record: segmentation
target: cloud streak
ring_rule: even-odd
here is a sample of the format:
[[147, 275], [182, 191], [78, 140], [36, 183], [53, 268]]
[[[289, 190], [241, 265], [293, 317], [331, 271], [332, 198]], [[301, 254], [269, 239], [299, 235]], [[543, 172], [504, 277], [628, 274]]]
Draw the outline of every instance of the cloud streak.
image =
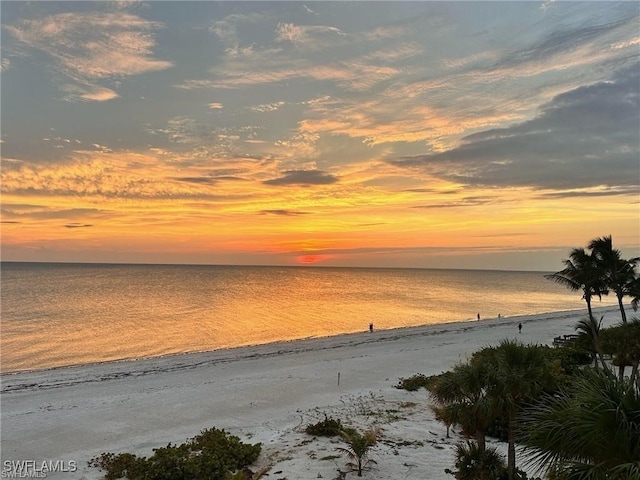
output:
[[287, 216], [296, 216], [307, 215], [311, 213], [309, 212], [297, 211], [285, 209], [271, 209], [269, 210], [263, 210], [259, 213], [263, 215]]
[[118, 97], [116, 91], [99, 83], [103, 81], [113, 81], [123, 77], [162, 70], [172, 67], [174, 63], [153, 58], [152, 51], [156, 43], [153, 36], [153, 31], [161, 27], [159, 23], [146, 20], [125, 12], [111, 13], [94, 12], [92, 13], [63, 13], [39, 19], [23, 19], [15, 25], [4, 26], [6, 30], [25, 46], [35, 51], [39, 51], [48, 55], [54, 60], [57, 72], [64, 78], [61, 89], [67, 93], [70, 99], [80, 99], [96, 101], [105, 101]]
[[73, 223], [69, 224], [65, 224], [64, 227], [69, 229], [84, 228], [93, 227], [93, 225], [91, 224], [84, 224], [76, 223]]
[[329, 174], [319, 170], [294, 170], [290, 171], [287, 171], [280, 177], [264, 181], [263, 183], [267, 185], [279, 186], [294, 185], [310, 186], [317, 185], [327, 185], [335, 183], [339, 180], [336, 176]]

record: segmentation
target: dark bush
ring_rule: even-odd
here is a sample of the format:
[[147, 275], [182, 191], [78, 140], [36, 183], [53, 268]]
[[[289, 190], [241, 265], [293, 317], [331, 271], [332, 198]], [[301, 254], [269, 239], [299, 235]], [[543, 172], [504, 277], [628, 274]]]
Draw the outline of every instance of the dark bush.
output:
[[153, 455], [147, 458], [127, 453], [118, 454], [104, 453], [88, 462], [90, 466], [97, 467], [105, 471], [105, 480], [115, 480], [119, 479], [138, 480], [224, 480], [228, 472], [240, 469], [255, 462], [260, 455], [261, 444], [243, 444], [238, 437], [229, 435], [225, 431], [212, 428], [203, 432], [187, 442], [177, 446], [169, 444], [165, 447], [154, 449]]
[[116, 454], [112, 453], [104, 453], [88, 462], [90, 466], [96, 467], [105, 471], [105, 480], [116, 480], [122, 478], [143, 479], [147, 468], [147, 463], [146, 459], [129, 453]]
[[309, 425], [306, 427], [305, 432], [310, 435], [319, 436], [331, 437], [340, 435], [340, 434], [344, 429], [340, 420], [325, 416], [325, 419], [315, 424]]
[[427, 387], [431, 380], [431, 377], [428, 377], [422, 374], [417, 374], [408, 378], [404, 378], [400, 377], [398, 383], [394, 388], [402, 389], [410, 391], [416, 391], [422, 388], [427, 388]]
[[592, 358], [588, 350], [582, 347], [576, 340], [572, 342], [557, 348], [550, 349], [555, 359], [560, 362], [562, 372], [566, 375], [573, 376], [581, 370], [583, 366], [588, 365], [592, 362]]

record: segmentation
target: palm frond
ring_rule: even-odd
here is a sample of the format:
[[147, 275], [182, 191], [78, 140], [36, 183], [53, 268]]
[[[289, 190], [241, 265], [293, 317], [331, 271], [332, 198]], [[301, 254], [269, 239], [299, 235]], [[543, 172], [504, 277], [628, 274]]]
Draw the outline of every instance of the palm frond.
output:
[[612, 470], [627, 464], [632, 464], [640, 458], [640, 396], [638, 389], [629, 388], [629, 382], [605, 371], [589, 369], [570, 387], [554, 395], [546, 395], [535, 405], [528, 408], [521, 417], [522, 432], [520, 440], [524, 446], [524, 453], [528, 463], [542, 470], [564, 471], [562, 478], [619, 478], [592, 476], [602, 469]]

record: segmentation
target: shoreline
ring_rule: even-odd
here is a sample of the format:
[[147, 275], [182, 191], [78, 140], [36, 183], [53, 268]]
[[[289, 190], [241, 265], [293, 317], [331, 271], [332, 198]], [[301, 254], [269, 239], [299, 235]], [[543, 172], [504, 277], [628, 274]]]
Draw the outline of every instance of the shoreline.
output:
[[[219, 427], [249, 443], [262, 443], [264, 449], [257, 466], [272, 466], [273, 478], [293, 480], [317, 478], [333, 479], [346, 460], [335, 456], [336, 440], [314, 439], [303, 432], [305, 426], [330, 415], [360, 430], [380, 425], [384, 438], [372, 453], [378, 464], [364, 479], [389, 480], [400, 478], [446, 480], [445, 468], [452, 468], [455, 444], [463, 438], [457, 433], [446, 439], [444, 426], [433, 418], [425, 391], [409, 392], [395, 388], [398, 380], [419, 373], [431, 375], [446, 371], [482, 347], [507, 339], [550, 345], [556, 335], [575, 333], [574, 326], [584, 315], [583, 309], [533, 315], [392, 329], [261, 345], [124, 362], [112, 362], [2, 375], [2, 402], [1, 459], [4, 466], [6, 461], [76, 462], [77, 472], [49, 473], [46, 478], [88, 480], [103, 478], [101, 472], [86, 463], [103, 452], [126, 452], [148, 456], [154, 448], [183, 442], [206, 428]], [[605, 327], [620, 322], [616, 307], [595, 308], [596, 315], [605, 315]], [[517, 324], [525, 326], [519, 335]]]
[[[149, 362], [192, 357], [220, 354], [225, 353], [232, 354], [239, 352], [241, 357], [246, 356], [242, 353], [257, 349], [281, 347], [280, 350], [287, 350], [286, 347], [298, 344], [302, 345], [307, 342], [330, 340], [340, 341], [342, 339], [358, 338], [364, 334], [368, 335], [372, 333], [364, 329], [360, 331], [323, 336], [311, 336], [302, 338], [221, 348], [206, 350], [170, 353], [159, 355], [126, 358], [103, 361], [18, 370], [5, 372], [0, 371], [0, 383], [4, 383], [6, 379], [19, 375], [34, 374], [85, 368], [98, 368], [102, 366], [134, 364], [140, 362]], [[376, 329], [373, 333], [377, 335], [379, 340], [381, 334], [401, 333], [416, 334], [427, 334], [422, 331], [437, 328], [465, 325], [476, 325], [479, 321], [468, 319], [439, 323], [397, 327], [385, 329]], [[565, 315], [575, 315], [580, 313], [583, 309], [572, 309], [510, 316], [492, 317], [480, 320], [479, 323], [491, 325], [491, 322], [499, 322], [516, 321], [516, 319], [530, 319], [534, 317], [559, 317]], [[594, 312], [608, 313], [619, 310], [617, 306], [593, 307]], [[329, 348], [339, 348], [337, 345]], [[0, 393], [5, 391], [1, 388]]]
[[[267, 343], [193, 352], [174, 353], [165, 355], [116, 360], [3, 373], [0, 373], [0, 394], [27, 389], [36, 389], [40, 390], [90, 381], [80, 376], [88, 369], [99, 371], [104, 370], [103, 375], [96, 376], [92, 381], [100, 381], [128, 376], [136, 376], [187, 369], [197, 366], [212, 365], [251, 358], [262, 358], [280, 355], [300, 353], [312, 350], [329, 350], [361, 345], [410, 336], [430, 336], [460, 328], [464, 331], [477, 327], [493, 327], [497, 325], [511, 325], [525, 321], [531, 322], [579, 316], [582, 310], [563, 310], [530, 315], [522, 315], [481, 320], [461, 321], [413, 326], [399, 327], [371, 332], [365, 331], [320, 337], [307, 337], [302, 339], [288, 340]], [[617, 307], [607, 306], [594, 308], [595, 313], [617, 313]], [[64, 377], [58, 381], [47, 380], [40, 383], [34, 381], [41, 377], [56, 376]], [[32, 377], [33, 381], [16, 383], [21, 377]], [[73, 375], [80, 377], [74, 380]]]

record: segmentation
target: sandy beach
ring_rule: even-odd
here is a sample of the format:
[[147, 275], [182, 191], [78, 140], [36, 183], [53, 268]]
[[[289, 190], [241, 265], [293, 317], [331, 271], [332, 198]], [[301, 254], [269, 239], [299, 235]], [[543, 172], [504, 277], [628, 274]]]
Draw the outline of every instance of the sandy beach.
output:
[[[574, 333], [575, 323], [586, 315], [585, 310], [378, 331], [202, 353], [2, 375], [1, 416], [1, 457], [4, 478], [10, 461], [51, 461], [75, 471], [49, 473], [47, 479], [99, 479], [103, 474], [86, 463], [103, 452], [151, 454], [154, 448], [183, 442], [206, 428], [220, 427], [248, 442], [264, 444], [258, 465], [271, 467], [267, 479], [336, 479], [338, 469], [344, 470], [345, 459], [335, 450], [340, 441], [311, 437], [303, 432], [305, 426], [323, 419], [325, 414], [359, 429], [380, 426], [383, 436], [370, 457], [378, 463], [362, 477], [372, 479], [450, 479], [443, 469], [453, 467], [453, 447], [461, 438], [455, 431], [446, 439], [446, 428], [432, 417], [425, 391], [409, 392], [395, 388], [399, 378], [419, 373], [430, 375], [445, 371], [477, 350], [510, 337], [526, 343], [551, 344], [555, 336]], [[604, 315], [603, 326], [618, 324], [620, 314], [614, 306], [594, 309], [598, 317]], [[519, 335], [518, 323], [524, 326]]]

